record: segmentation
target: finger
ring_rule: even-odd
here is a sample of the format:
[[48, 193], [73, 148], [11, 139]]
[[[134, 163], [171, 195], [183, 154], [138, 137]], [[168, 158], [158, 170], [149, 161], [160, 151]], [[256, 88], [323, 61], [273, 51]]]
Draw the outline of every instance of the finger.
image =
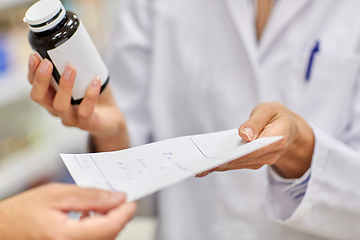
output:
[[88, 217], [90, 217], [90, 212], [83, 212], [81, 215], [80, 219], [84, 219]]
[[71, 197], [64, 199], [62, 203], [64, 207], [61, 209], [68, 211], [78, 211], [82, 212], [86, 211], [101, 212], [105, 213], [117, 206], [119, 204], [125, 202], [126, 196], [122, 193], [113, 193], [96, 190], [92, 189], [88, 189], [87, 191], [78, 191]]
[[230, 162], [228, 163], [226, 163], [218, 167], [204, 172], [196, 175], [197, 178], [201, 178], [206, 176], [215, 171], [218, 171], [215, 169], [220, 168], [224, 168], [231, 164]]
[[202, 173], [196, 175], [197, 178], [202, 178], [208, 175], [214, 171], [215, 170], [208, 170], [210, 171], [206, 171]]
[[104, 215], [97, 215], [93, 218], [87, 218], [80, 221], [72, 225], [72, 227], [76, 228], [77, 234], [76, 239], [86, 239], [90, 240], [101, 239], [109, 239], [113, 240], [130, 220], [131, 220], [136, 210], [136, 203], [128, 203], [120, 206], [112, 210]]
[[258, 137], [264, 129], [266, 126], [268, 124], [275, 118], [278, 112], [278, 111], [273, 104], [269, 103], [265, 103], [259, 105], [254, 109], [250, 118], [244, 123], [240, 126], [239, 130], [239, 134], [244, 140], [248, 141], [252, 141], [258, 138]]
[[48, 103], [48, 97], [49, 97], [48, 93], [53, 67], [51, 63], [48, 59], [44, 59], [40, 64], [35, 73], [32, 90], [31, 91], [31, 98], [36, 102], [42, 105], [42, 106], [46, 106], [46, 103]]
[[82, 123], [88, 122], [91, 117], [93, 114], [95, 106], [98, 100], [101, 89], [101, 82], [100, 78], [97, 78], [92, 81], [86, 92], [85, 96], [80, 105], [78, 109], [78, 112], [79, 122]]
[[64, 124], [67, 125], [72, 125], [75, 120], [71, 103], [72, 96], [72, 92], [75, 80], [76, 75], [76, 71], [74, 67], [70, 65], [67, 65], [60, 79], [59, 86], [58, 90], [53, 102], [53, 107], [58, 114], [62, 119]]
[[58, 115], [54, 109], [53, 110], [52, 104], [53, 106], [53, 101], [55, 97], [56, 93], [56, 91], [50, 84], [50, 86], [47, 93], [46, 94], [43, 100], [43, 102], [42, 106], [44, 106], [48, 111], [48, 112], [52, 114], [53, 116], [58, 117]]
[[219, 168], [214, 169], [214, 171], [222, 172], [226, 171], [244, 169], [257, 169], [261, 167], [266, 164], [267, 165], [272, 165], [277, 161], [279, 157], [279, 153], [277, 152], [272, 152], [270, 153], [262, 154], [262, 155], [255, 157], [253, 157], [249, 155], [245, 157], [235, 160], [229, 163], [229, 165], [223, 166], [217, 167]]
[[266, 164], [250, 164], [248, 165], [244, 165], [234, 168], [229, 169], [217, 170], [217, 172], [223, 172], [235, 170], [248, 169], [256, 170], [264, 166]]
[[28, 75], [28, 79], [31, 85], [32, 84], [33, 84], [35, 76], [36, 71], [39, 66], [41, 61], [39, 57], [35, 54], [31, 54], [29, 58], [28, 65], [29, 70]]
[[88, 211], [101, 212], [107, 212], [122, 203], [125, 202], [126, 196], [124, 193], [115, 193], [94, 189], [90, 189], [80, 188], [75, 186], [61, 185], [55, 185], [49, 189], [54, 192], [53, 197], [55, 200], [55, 207], [65, 212], [70, 211], [75, 211], [84, 212]]

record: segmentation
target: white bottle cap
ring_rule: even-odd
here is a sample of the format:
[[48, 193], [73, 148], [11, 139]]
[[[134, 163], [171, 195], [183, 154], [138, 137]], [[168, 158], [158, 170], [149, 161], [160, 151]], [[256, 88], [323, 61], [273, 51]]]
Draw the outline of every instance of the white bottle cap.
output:
[[29, 28], [34, 32], [42, 32], [50, 29], [54, 27], [63, 19], [66, 14], [66, 11], [62, 4], [59, 0], [40, 0], [31, 6], [26, 13], [24, 20], [24, 22], [29, 24]]

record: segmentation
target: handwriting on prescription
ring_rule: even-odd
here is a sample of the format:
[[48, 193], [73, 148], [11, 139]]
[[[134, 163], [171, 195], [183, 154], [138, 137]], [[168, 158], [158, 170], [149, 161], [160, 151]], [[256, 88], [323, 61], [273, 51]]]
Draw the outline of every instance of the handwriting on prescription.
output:
[[126, 172], [127, 180], [131, 180], [141, 175], [142, 176], [156, 177], [164, 174], [170, 170], [172, 171], [177, 170], [189, 172], [192, 170], [186, 166], [185, 166], [178, 161], [176, 161], [176, 155], [171, 152], [166, 152], [159, 155], [158, 159], [150, 159], [138, 158], [131, 162], [127, 161], [116, 161], [118, 171], [119, 169], [119, 174]]

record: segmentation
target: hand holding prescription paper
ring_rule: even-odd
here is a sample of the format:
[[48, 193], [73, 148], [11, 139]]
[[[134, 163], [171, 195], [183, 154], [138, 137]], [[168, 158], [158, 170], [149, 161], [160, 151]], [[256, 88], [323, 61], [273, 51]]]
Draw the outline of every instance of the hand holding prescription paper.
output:
[[90, 154], [60, 154], [63, 160], [78, 186], [85, 187], [91, 187], [115, 191], [125, 192], [128, 196], [128, 201], [135, 201], [150, 194], [203, 172], [214, 168], [244, 156], [257, 150], [279, 141], [282, 137], [278, 137], [260, 138], [252, 142], [247, 143], [240, 138], [236, 129], [226, 131], [200, 135], [196, 135], [176, 138], [124, 150], [114, 152]]

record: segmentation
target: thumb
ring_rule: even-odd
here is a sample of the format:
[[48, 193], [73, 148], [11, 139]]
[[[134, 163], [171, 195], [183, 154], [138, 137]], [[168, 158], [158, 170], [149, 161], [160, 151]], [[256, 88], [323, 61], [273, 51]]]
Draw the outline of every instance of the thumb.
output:
[[59, 208], [64, 211], [88, 211], [103, 212], [107, 212], [112, 209], [117, 207], [119, 204], [124, 203], [126, 199], [126, 195], [123, 193], [115, 193], [94, 189], [86, 189], [73, 186], [68, 188], [64, 189], [61, 195], [61, 199], [59, 199]]
[[254, 109], [251, 114], [251, 117], [244, 123], [240, 126], [239, 130], [239, 134], [241, 138], [248, 142], [252, 141], [258, 138], [258, 137], [262, 132], [264, 129], [272, 120], [277, 114], [278, 112], [274, 106], [273, 107], [271, 103], [263, 103], [254, 108]]

